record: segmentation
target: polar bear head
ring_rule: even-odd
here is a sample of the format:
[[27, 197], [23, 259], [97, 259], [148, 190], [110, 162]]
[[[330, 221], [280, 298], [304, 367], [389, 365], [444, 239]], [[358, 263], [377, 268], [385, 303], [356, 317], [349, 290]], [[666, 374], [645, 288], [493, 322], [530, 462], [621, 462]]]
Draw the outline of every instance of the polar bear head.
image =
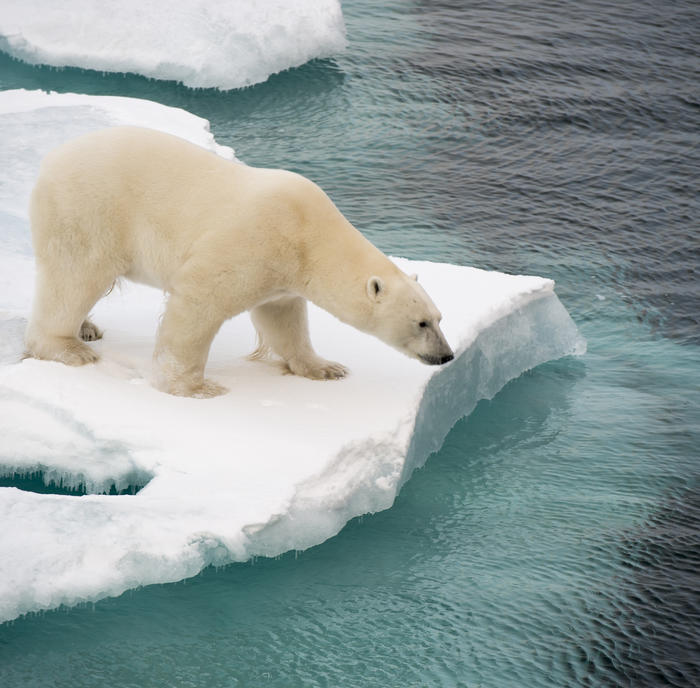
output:
[[430, 365], [440, 365], [452, 360], [454, 355], [439, 326], [442, 316], [428, 295], [418, 283], [416, 275], [408, 276], [398, 270], [396, 274], [384, 277], [372, 276], [366, 281], [366, 293], [372, 305], [372, 334], [408, 356]]

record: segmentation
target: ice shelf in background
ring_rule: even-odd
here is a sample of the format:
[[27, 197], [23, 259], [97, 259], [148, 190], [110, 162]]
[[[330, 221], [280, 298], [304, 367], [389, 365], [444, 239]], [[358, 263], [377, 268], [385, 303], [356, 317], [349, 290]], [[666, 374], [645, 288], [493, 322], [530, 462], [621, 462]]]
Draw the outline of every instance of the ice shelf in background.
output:
[[45, 479], [97, 492], [134, 485], [144, 486], [136, 495], [64, 496], [0, 487], [0, 621], [23, 613], [104, 598], [137, 586], [181, 580], [208, 566], [306, 548], [335, 535], [350, 518], [390, 507], [406, 478], [441, 444], [450, 427], [482, 398], [492, 398], [507, 381], [542, 362], [582, 351], [585, 346], [572, 320], [554, 293], [551, 279], [508, 275], [452, 265], [395, 259], [405, 272], [415, 272], [444, 315], [443, 328], [457, 358], [444, 367], [428, 367], [347, 326], [315, 307], [310, 308], [311, 337], [320, 354], [346, 364], [353, 373], [343, 381], [319, 382], [281, 374], [275, 366], [245, 360], [256, 340], [247, 314], [227, 322], [214, 341], [206, 374], [231, 389], [227, 395], [209, 400], [178, 398], [158, 392], [149, 385], [152, 347], [164, 296], [156, 290], [125, 282], [96, 306], [93, 319], [105, 330], [104, 339], [94, 344], [103, 358], [97, 365], [75, 368], [38, 360], [19, 361], [24, 327], [31, 300], [33, 272], [25, 204], [40, 157], [58, 142], [89, 129], [116, 123], [143, 124], [174, 132], [232, 157], [231, 149], [217, 149], [204, 121], [180, 110], [129, 99], [39, 94], [17, 91], [0, 94], [0, 476], [42, 471]]
[[102, 0], [74, 0], [58, 4], [49, 0], [25, 0], [7, 4], [0, 15], [0, 49], [28, 63], [75, 67], [112, 72], [131, 72], [158, 79], [179, 81], [191, 87], [237, 88], [265, 81], [270, 75], [317, 58], [328, 57], [343, 50], [346, 44], [344, 22], [339, 0], [267, 0], [255, 3], [244, 0], [215, 3], [198, 0], [182, 0], [176, 3], [133, 0], [106, 3]]

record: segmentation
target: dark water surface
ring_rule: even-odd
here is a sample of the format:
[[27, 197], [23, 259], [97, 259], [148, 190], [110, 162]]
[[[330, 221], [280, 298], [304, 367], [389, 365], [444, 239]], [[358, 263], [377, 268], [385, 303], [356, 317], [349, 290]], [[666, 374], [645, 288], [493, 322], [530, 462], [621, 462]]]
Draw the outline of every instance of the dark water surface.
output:
[[441, 450], [407, 483], [392, 510], [353, 521], [335, 538], [306, 552], [207, 571], [184, 583], [144, 588], [98, 604], [27, 617], [0, 627], [0, 686], [424, 686], [515, 687], [700, 685], [700, 202], [700, 4], [693, 2], [481, 3], [353, 0], [343, 4], [351, 44], [346, 54], [272, 77], [266, 84], [236, 92], [196, 91], [135, 76], [30, 67], [0, 55], [0, 86], [138, 96], [183, 107], [210, 120], [216, 137], [250, 164], [294, 168], [321, 184], [350, 219], [387, 253], [555, 278], [559, 295], [589, 343], [587, 356], [547, 364], [519, 378], [455, 426]]

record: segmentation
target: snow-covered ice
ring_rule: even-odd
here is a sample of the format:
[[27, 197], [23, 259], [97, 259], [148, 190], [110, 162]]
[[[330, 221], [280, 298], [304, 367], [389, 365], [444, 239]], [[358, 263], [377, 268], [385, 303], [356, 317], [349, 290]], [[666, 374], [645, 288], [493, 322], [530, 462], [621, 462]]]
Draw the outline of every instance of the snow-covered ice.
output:
[[328, 57], [343, 50], [346, 44], [344, 22], [339, 0], [281, 0], [212, 2], [208, 0], [151, 1], [133, 0], [71, 0], [59, 3], [48, 0], [23, 0], [5, 4], [0, 15], [0, 49], [28, 63], [75, 67], [113, 72], [132, 72], [159, 79], [176, 80], [192, 87], [236, 88], [265, 81], [270, 75], [317, 58]]
[[[548, 279], [488, 272], [460, 266], [395, 259], [405, 271], [414, 272], [443, 313], [443, 330], [456, 353], [455, 361], [440, 368], [421, 365], [314, 307], [310, 308], [311, 336], [320, 354], [347, 364], [353, 374], [343, 381], [319, 382], [281, 374], [275, 366], [245, 360], [256, 340], [247, 314], [225, 323], [212, 348], [206, 375], [230, 388], [228, 395], [206, 400], [171, 397], [149, 386], [152, 346], [164, 296], [157, 290], [125, 282], [96, 306], [93, 319], [105, 330], [104, 339], [94, 344], [102, 356], [100, 363], [78, 369], [38, 360], [19, 361], [24, 327], [31, 299], [33, 271], [25, 205], [40, 157], [60, 141], [103, 125], [129, 123], [162, 128], [231, 157], [231, 149], [217, 147], [203, 120], [176, 109], [132, 99], [62, 95], [13, 91], [0, 94], [0, 475], [43, 471], [45, 479], [85, 485], [90, 494], [78, 497], [0, 488], [0, 622], [30, 611], [103, 598], [140, 585], [184, 579], [207, 566], [310, 547], [336, 534], [353, 516], [389, 508], [405, 479], [441, 444], [450, 427], [482, 398], [490, 398], [509, 380], [544, 361], [583, 351], [584, 343]], [[108, 496], [95, 493], [132, 484], [145, 486], [135, 495]]]

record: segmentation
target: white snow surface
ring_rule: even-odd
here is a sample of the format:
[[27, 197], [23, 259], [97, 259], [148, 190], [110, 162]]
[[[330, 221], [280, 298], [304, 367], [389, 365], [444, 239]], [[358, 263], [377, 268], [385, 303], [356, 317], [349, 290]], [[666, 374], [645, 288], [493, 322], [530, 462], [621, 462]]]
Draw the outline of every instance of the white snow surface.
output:
[[[206, 374], [231, 390], [217, 399], [178, 399], [149, 386], [154, 336], [165, 297], [155, 289], [124, 282], [94, 308], [93, 317], [106, 333], [94, 346], [102, 356], [99, 364], [76, 368], [34, 359], [21, 361], [22, 339], [31, 300], [34, 272], [25, 206], [40, 157], [53, 146], [86, 130], [117, 123], [141, 124], [171, 131], [231, 158], [232, 149], [217, 147], [204, 121], [183, 111], [133, 99], [0, 91], [0, 476], [43, 471], [45, 481], [85, 486], [90, 495], [67, 496], [0, 487], [0, 622], [29, 612], [113, 596], [136, 586], [180, 580], [198, 573], [203, 567], [306, 548], [335, 535], [350, 518], [390, 507], [405, 479], [441, 444], [450, 427], [482, 398], [491, 398], [508, 380], [547, 360], [582, 352], [586, 346], [547, 278], [508, 275], [452, 265], [394, 259], [406, 272], [415, 272], [442, 312], [444, 332], [455, 350], [455, 361], [439, 368], [408, 359], [382, 343], [343, 324], [315, 306], [310, 309], [311, 336], [320, 354], [348, 365], [352, 374], [342, 381], [320, 382], [282, 374], [278, 366], [246, 360], [256, 338], [246, 313], [226, 323], [213, 343]], [[130, 485], [144, 486], [136, 495], [109, 496], [97, 493]]]
[[132, 72], [158, 79], [179, 81], [190, 87], [238, 88], [264, 81], [272, 74], [301, 65], [314, 58], [328, 57], [343, 50], [346, 44], [344, 21], [339, 0], [229, 0], [223, 3], [204, 0], [179, 0], [173, 3], [161, 0], [73, 0], [58, 3], [51, 0], [23, 0], [5, 3], [0, 16], [0, 49], [28, 63], [75, 67], [113, 72]]

